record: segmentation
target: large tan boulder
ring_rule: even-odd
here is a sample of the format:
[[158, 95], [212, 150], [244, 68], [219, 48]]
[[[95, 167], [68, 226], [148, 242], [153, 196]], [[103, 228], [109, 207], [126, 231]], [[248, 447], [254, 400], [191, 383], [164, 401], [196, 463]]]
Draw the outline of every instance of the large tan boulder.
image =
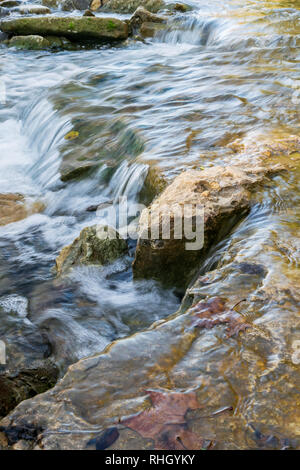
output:
[[[269, 174], [278, 171], [278, 167], [268, 168], [255, 167], [243, 168], [236, 166], [225, 167], [217, 166], [202, 171], [194, 170], [186, 171], [179, 175], [150, 206], [143, 211], [139, 222], [138, 241], [133, 268], [134, 278], [152, 278], [160, 281], [169, 286], [185, 287], [191, 280], [201, 261], [211, 245], [226, 235], [232, 228], [247, 212], [250, 208], [251, 190]], [[166, 229], [168, 217], [170, 221], [170, 232]], [[163, 227], [166, 233], [162, 233]]]

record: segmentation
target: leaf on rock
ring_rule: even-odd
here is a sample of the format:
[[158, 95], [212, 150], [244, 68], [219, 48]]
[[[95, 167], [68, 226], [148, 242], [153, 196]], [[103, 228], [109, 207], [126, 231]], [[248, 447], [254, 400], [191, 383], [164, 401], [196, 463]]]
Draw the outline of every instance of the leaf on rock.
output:
[[192, 432], [188, 430], [185, 416], [188, 410], [194, 410], [200, 408], [195, 392], [184, 393], [176, 392], [171, 392], [167, 393], [155, 391], [146, 391], [151, 400], [152, 406], [135, 416], [123, 420], [122, 424], [142, 435], [145, 438], [153, 439], [155, 443], [155, 449], [164, 450], [175, 450], [190, 449], [195, 450], [203, 448], [204, 440]]
[[196, 327], [210, 329], [217, 325], [223, 324], [227, 324], [227, 336], [230, 337], [238, 335], [240, 331], [244, 331], [252, 325], [247, 323], [243, 317], [234, 310], [227, 307], [224, 299], [217, 297], [213, 297], [205, 302], [201, 301], [189, 310], [193, 314], [192, 321], [192, 325]]
[[64, 139], [67, 140], [73, 140], [79, 136], [79, 132], [77, 131], [71, 131], [65, 135]]

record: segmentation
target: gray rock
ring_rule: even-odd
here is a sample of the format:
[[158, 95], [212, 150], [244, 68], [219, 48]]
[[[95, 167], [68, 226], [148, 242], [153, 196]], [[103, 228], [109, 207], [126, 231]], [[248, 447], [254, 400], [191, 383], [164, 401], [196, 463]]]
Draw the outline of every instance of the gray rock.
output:
[[6, 364], [0, 365], [0, 416], [5, 416], [11, 410], [21, 401], [47, 390], [56, 383], [58, 376], [58, 368], [51, 358], [51, 347], [46, 337], [22, 315], [18, 315], [17, 312], [8, 311], [0, 307], [0, 339], [6, 344]]
[[107, 0], [101, 9], [103, 11], [109, 11], [119, 13], [134, 13], [137, 8], [141, 6], [147, 10], [153, 13], [157, 13], [160, 9], [164, 8], [165, 4], [163, 0]]
[[27, 36], [14, 36], [9, 42], [9, 46], [11, 47], [15, 47], [19, 49], [38, 50], [46, 49], [46, 48], [50, 47], [50, 43], [48, 40], [41, 36], [35, 35], [29, 35]]
[[12, 8], [18, 6], [22, 4], [22, 1], [18, 0], [4, 0], [4, 1], [0, 3], [1, 7], [10, 8]]
[[4, 32], [15, 35], [21, 35], [60, 36], [77, 39], [126, 39], [128, 36], [128, 26], [126, 22], [117, 19], [105, 17], [97, 17], [93, 18], [85, 17], [58, 17], [51, 16], [47, 17], [28, 17], [16, 18], [9, 20], [4, 20], [0, 21], [0, 29]]
[[51, 10], [47, 7], [45, 6], [37, 5], [23, 4], [25, 5], [18, 6], [12, 9], [13, 12], [16, 12], [21, 14], [22, 15], [34, 15], [32, 14], [41, 15], [50, 14]]

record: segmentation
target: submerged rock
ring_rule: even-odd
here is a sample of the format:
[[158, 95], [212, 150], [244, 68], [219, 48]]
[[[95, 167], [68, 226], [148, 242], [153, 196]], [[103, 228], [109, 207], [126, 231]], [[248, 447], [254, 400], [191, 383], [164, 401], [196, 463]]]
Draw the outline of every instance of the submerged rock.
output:
[[4, 32], [15, 35], [38, 35], [45, 36], [49, 35], [56, 36], [63, 36], [68, 38], [83, 39], [126, 39], [128, 36], [128, 26], [126, 22], [117, 19], [105, 17], [79, 17], [81, 18], [73, 17], [40, 17], [38, 18], [32, 17], [26, 18], [13, 18], [15, 19], [0, 22], [0, 27]]
[[63, 37], [51, 36], [47, 36], [44, 38], [48, 41], [50, 49], [67, 48], [73, 47], [73, 46], [72, 42], [67, 39]]
[[65, 136], [65, 141], [61, 148], [62, 161], [60, 167], [61, 181], [67, 181], [79, 177], [84, 177], [102, 165], [109, 167], [116, 167], [122, 160], [134, 158], [141, 154], [144, 148], [144, 141], [141, 135], [134, 129], [128, 128], [127, 124], [121, 120], [109, 120], [93, 116], [89, 118], [78, 120], [72, 131]]
[[26, 201], [23, 195], [10, 193], [8, 194], [0, 194], [0, 226], [19, 221], [23, 219], [32, 214], [42, 211], [44, 207], [41, 203], [37, 202], [32, 202]]
[[0, 307], [0, 318], [1, 322], [0, 331], [0, 340], [5, 341], [6, 351], [6, 364], [0, 364], [0, 416], [5, 416], [21, 401], [43, 392], [55, 385], [59, 373], [58, 368], [50, 357], [51, 353], [51, 348], [45, 336], [34, 326], [26, 319], [26, 312], [14, 312], [10, 309], [5, 309]]
[[39, 50], [44, 49], [50, 47], [50, 42], [46, 39], [41, 36], [35, 35], [30, 35], [28, 36], [14, 36], [9, 42], [9, 46], [19, 48], [17, 49]]
[[167, 285], [185, 287], [192, 278], [201, 260], [212, 244], [224, 237], [232, 228], [247, 212], [250, 208], [251, 195], [249, 191], [255, 185], [263, 180], [266, 175], [276, 171], [276, 169], [265, 169], [257, 167], [241, 168], [233, 166], [229, 167], [214, 167], [203, 171], [191, 170], [180, 174], [150, 206], [142, 212], [139, 224], [139, 236], [133, 268], [134, 278], [152, 278], [160, 281]]
[[113, 261], [127, 252], [127, 244], [113, 228], [106, 225], [94, 225], [96, 226], [87, 227], [82, 230], [78, 238], [75, 239], [72, 244], [62, 249], [62, 250], [56, 260], [56, 270], [59, 275], [67, 271], [74, 266], [82, 264], [89, 264], [104, 265]]

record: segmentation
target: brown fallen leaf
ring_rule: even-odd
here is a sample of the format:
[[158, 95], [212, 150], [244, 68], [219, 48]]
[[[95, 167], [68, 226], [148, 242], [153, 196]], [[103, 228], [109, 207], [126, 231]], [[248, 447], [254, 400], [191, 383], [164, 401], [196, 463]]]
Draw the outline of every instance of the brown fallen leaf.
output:
[[193, 314], [192, 319], [192, 326], [202, 328], [210, 329], [217, 325], [223, 324], [227, 324], [228, 326], [226, 330], [228, 338], [237, 335], [240, 331], [244, 331], [251, 326], [243, 317], [234, 310], [235, 305], [232, 309], [226, 306], [225, 300], [219, 297], [211, 297], [207, 302], [200, 301], [189, 310]]
[[204, 440], [192, 432], [188, 430], [185, 416], [188, 410], [194, 410], [200, 408], [195, 392], [182, 393], [178, 392], [170, 392], [146, 391], [151, 400], [152, 406], [135, 416], [123, 420], [122, 424], [140, 434], [145, 438], [153, 439], [155, 443], [155, 449], [164, 450], [177, 450], [188, 449], [193, 450], [202, 449], [204, 444]]

